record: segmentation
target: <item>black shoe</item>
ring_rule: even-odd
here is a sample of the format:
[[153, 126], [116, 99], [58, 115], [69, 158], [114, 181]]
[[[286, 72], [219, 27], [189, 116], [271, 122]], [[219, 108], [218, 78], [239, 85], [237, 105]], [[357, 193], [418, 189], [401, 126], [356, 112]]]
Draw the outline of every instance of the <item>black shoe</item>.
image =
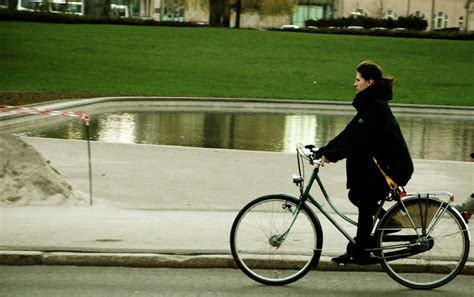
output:
[[375, 258], [370, 256], [370, 253], [365, 253], [361, 255], [351, 254], [346, 253], [346, 254], [333, 258], [331, 260], [336, 263], [340, 265], [353, 264], [363, 265], [367, 265], [374, 264], [380, 262]]
[[334, 262], [338, 264], [345, 264], [356, 263], [355, 260], [355, 258], [353, 254], [347, 254], [347, 253], [342, 255], [331, 259]]

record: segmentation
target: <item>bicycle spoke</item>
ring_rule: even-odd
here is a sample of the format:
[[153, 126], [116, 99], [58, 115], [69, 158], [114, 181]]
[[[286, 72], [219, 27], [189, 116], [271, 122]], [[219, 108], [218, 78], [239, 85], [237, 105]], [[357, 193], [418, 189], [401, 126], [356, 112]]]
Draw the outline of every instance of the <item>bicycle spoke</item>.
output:
[[277, 195], [258, 198], [245, 207], [238, 215], [232, 227], [231, 236], [231, 250], [238, 266], [250, 277], [257, 281], [267, 284], [285, 284], [297, 280], [309, 271], [314, 262], [319, 259], [320, 249], [322, 242], [320, 225], [310, 210], [304, 207], [295, 219], [295, 211], [300, 200], [295, 198]]
[[[388, 230], [381, 226], [377, 232], [377, 241], [381, 249], [379, 253], [382, 258], [382, 266], [393, 279], [406, 286], [418, 289], [429, 289], [441, 286], [453, 279], [460, 271], [466, 262], [469, 249], [469, 237], [463, 223], [447, 203], [434, 199], [423, 199], [413, 198], [403, 202], [407, 217], [412, 218], [413, 228], [404, 227], [404, 222], [400, 221], [401, 228], [394, 234], [386, 234]], [[400, 206], [396, 205], [391, 209], [380, 223], [380, 226], [396, 220], [403, 220]], [[443, 266], [435, 265], [439, 261], [444, 261]]]

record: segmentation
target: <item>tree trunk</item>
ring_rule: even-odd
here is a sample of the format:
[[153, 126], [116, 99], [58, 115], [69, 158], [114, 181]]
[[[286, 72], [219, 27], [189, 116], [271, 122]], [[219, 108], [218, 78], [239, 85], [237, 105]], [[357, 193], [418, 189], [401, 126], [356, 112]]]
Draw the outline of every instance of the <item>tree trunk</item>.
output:
[[209, 0], [209, 22], [210, 26], [220, 27], [224, 26], [229, 27], [230, 23], [230, 4], [229, 0]]
[[240, 20], [242, 5], [242, 0], [237, 0], [236, 3], [235, 9], [236, 13], [235, 24], [235, 28], [240, 28]]
[[430, 31], [434, 31], [435, 27], [436, 18], [435, 15], [435, 0], [432, 0], [431, 7], [431, 15], [430, 13], [431, 17], [430, 22], [431, 26]]
[[209, 0], [209, 22], [210, 26], [221, 26], [222, 24], [222, 20], [221, 22], [222, 16], [220, 7], [221, 1], [222, 0]]
[[462, 28], [464, 32], [468, 32], [469, 30], [469, 12], [470, 6], [473, 1], [474, 0], [466, 0], [465, 7], [465, 19], [464, 28]]
[[11, 0], [13, 1], [9, 1], [8, 4], [8, 9], [11, 10], [15, 10], [17, 9], [18, 1], [19, 0]]
[[223, 0], [223, 5], [222, 26], [225, 27], [230, 27], [230, 22], [231, 8], [230, 1], [228, 0]]

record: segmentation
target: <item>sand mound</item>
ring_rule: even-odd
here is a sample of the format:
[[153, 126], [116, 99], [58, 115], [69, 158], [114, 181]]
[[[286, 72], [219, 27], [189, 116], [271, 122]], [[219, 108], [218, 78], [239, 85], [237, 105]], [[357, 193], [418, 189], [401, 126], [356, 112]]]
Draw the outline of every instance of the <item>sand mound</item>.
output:
[[0, 134], [0, 205], [24, 206], [29, 205], [78, 205], [87, 204], [87, 197], [81, 193], [75, 191], [55, 169], [31, 146], [22, 141], [18, 136], [5, 134]]

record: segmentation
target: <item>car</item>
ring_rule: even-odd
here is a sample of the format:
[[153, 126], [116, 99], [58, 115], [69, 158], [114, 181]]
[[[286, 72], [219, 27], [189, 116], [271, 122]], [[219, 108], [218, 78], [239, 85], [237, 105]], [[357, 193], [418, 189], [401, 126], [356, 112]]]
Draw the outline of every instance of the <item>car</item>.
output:
[[286, 30], [292, 30], [299, 29], [300, 27], [296, 25], [284, 25], [279, 29]]
[[348, 28], [346, 29], [353, 30], [364, 30], [364, 27], [360, 26], [349, 26], [345, 28]]

